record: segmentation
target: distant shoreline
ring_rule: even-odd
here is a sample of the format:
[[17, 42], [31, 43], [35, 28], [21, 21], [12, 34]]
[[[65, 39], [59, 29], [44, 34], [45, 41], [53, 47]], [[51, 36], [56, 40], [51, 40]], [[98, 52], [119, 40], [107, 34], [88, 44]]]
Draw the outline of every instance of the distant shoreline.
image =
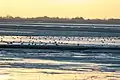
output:
[[28, 18], [14, 17], [7, 15], [9, 16], [4, 17], [0, 17], [0, 22], [32, 22], [39, 23], [37, 22], [41, 23], [39, 22], [46, 23], [72, 23], [87, 24], [120, 24], [120, 19], [119, 18], [115, 19], [116, 18], [104, 19], [88, 19], [90, 18], [86, 19], [85, 19], [82, 17], [67, 18], [52, 17], [45, 16], [43, 17], [34, 17]]

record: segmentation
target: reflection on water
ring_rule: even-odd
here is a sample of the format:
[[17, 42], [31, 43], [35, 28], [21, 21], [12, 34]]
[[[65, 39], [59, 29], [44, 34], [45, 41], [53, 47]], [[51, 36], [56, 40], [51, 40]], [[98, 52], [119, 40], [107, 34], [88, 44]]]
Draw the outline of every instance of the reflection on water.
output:
[[[17, 23], [17, 22], [16, 23], [7, 23], [6, 21], [5, 23], [0, 23], [0, 35], [12, 35], [13, 36], [13, 35], [28, 35], [28, 36], [34, 35], [34, 36], [36, 35], [36, 36], [82, 36], [82, 37], [85, 36], [85, 37], [98, 37], [98, 36], [101, 37], [101, 36], [103, 37], [104, 36], [104, 37], [113, 36], [115, 37], [120, 35], [120, 27], [119, 27], [120, 25], [115, 25], [115, 24], [112, 25], [112, 24], [111, 25], [108, 25], [108, 24], [70, 24], [69, 22], [67, 25], [66, 23]], [[65, 28], [65, 29], [60, 30], [61, 28]], [[56, 29], [53, 28], [60, 28], [56, 30]], [[46, 29], [42, 29], [42, 28], [46, 28]], [[68, 30], [72, 28], [72, 30]], [[51, 27], [54, 27], [51, 29]], [[47, 29], [46, 27], [48, 27]], [[75, 28], [77, 28], [75, 29]], [[78, 29], [77, 29], [78, 28]]]
[[[78, 50], [59, 50], [29, 49], [15, 49], [0, 48], [0, 80], [120, 80], [120, 51], [119, 49], [113, 50], [115, 49], [109, 50], [111, 49], [100, 49], [94, 50], [96, 49]], [[22, 35], [26, 36], [26, 35], [30, 37], [31, 35], [42, 36], [62, 36], [66, 37], [64, 36], [89, 37], [95, 37], [99, 38], [102, 37], [113, 38], [114, 37], [119, 38], [120, 34], [120, 30], [119, 25], [104, 25], [98, 24], [98, 25], [70, 24], [51, 24], [47, 23], [41, 24], [20, 24], [11, 24], [11, 23], [7, 25], [6, 24], [2, 23], [0, 29], [0, 36], [6, 36], [4, 35], [14, 36], [12, 35], [18, 36]], [[67, 27], [67, 29], [65, 30], [55, 30], [54, 28], [50, 30], [50, 29], [41, 30], [41, 26], [48, 27]], [[78, 30], [66, 30], [70, 27], [75, 27], [80, 29]], [[119, 40], [118, 39], [116, 45], [120, 44], [119, 43]], [[7, 40], [11, 41], [10, 38]], [[112, 39], [107, 40], [112, 41]], [[85, 43], [85, 40], [82, 41]], [[4, 24], [4, 28], [2, 25]], [[107, 42], [104, 43], [108, 44]]]
[[[2, 80], [6, 80], [10, 79], [11, 80], [18, 80], [22, 78], [26, 78], [26, 80], [40, 80], [42, 79], [49, 80], [49, 78], [54, 77], [52, 80], [58, 79], [57, 78], [58, 76], [62, 76], [61, 77], [60, 79], [57, 80], [71, 79], [69, 80], [82, 79], [91, 80], [90, 78], [92, 77], [96, 78], [92, 80], [95, 80], [103, 79], [107, 80], [114, 79], [119, 80], [120, 76], [118, 75], [120, 70], [120, 56], [119, 54], [120, 50], [81, 50], [75, 51], [69, 50], [49, 50], [31, 49], [0, 49], [0, 74], [1, 72], [0, 77]], [[102, 77], [101, 75], [104, 73], [104, 74]], [[84, 76], [83, 74], [84, 72]], [[87, 78], [89, 79], [86, 79]]]
[[[88, 50], [70, 51], [52, 50], [48, 50], [30, 49], [0, 49], [0, 60], [1, 64], [0, 67], [20, 68], [28, 68], [47, 69], [51, 69], [72, 70], [79, 71], [80, 69], [84, 70], [89, 69], [89, 70], [93, 70], [94, 67], [99, 68], [97, 69], [101, 71], [114, 72], [120, 70], [120, 56], [119, 54], [120, 50]], [[47, 62], [47, 63], [44, 63], [45, 60]], [[36, 60], [35, 62], [33, 61]], [[46, 60], [48, 60], [48, 62], [47, 61]]]

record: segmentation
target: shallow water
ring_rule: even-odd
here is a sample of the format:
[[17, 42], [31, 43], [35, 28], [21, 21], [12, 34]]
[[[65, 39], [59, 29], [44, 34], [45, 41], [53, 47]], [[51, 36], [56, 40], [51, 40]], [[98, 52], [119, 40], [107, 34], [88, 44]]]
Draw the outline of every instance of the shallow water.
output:
[[[52, 80], [56, 80], [57, 76], [61, 76], [59, 80], [91, 80], [91, 76], [96, 78], [92, 80], [109, 80], [115, 79], [113, 80], [119, 80], [120, 78], [120, 55], [120, 51], [118, 48], [117, 50], [111, 49], [113, 50], [107, 49], [99, 49], [75, 50], [64, 50], [36, 49], [24, 49], [6, 48], [0, 48], [0, 79], [7, 80], [18, 80], [24, 78], [22, 79], [31, 80], [49, 80], [49, 78], [52, 78]], [[9, 36], [13, 35], [18, 36], [24, 35], [24, 36], [28, 35], [29, 36], [33, 35], [38, 36], [58, 36], [86, 37], [112, 37], [120, 37], [119, 26], [120, 25], [84, 25], [76, 24], [78, 25], [68, 24], [29, 24], [29, 26], [36, 26], [55, 27], [81, 27], [85, 26], [83, 27], [95, 28], [94, 30], [88, 31], [67, 31], [69, 30], [59, 31], [54, 30], [26, 29], [25, 27], [19, 28], [20, 27], [12, 28], [0, 28], [0, 36], [5, 36], [5, 35]], [[108, 31], [103, 31], [101, 30], [108, 27]], [[94, 27], [98, 27], [101, 28], [99, 32], [95, 31], [99, 29]], [[111, 32], [109, 31], [109, 28], [111, 28], [115, 31]], [[11, 23], [7, 25], [11, 25], [14, 26], [17, 24], [11, 24]], [[26, 24], [22, 24], [22, 26], [24, 25]], [[116, 28], [118, 29], [116, 32]], [[17, 25], [18, 27], [18, 22]], [[85, 75], [82, 74], [84, 73]], [[110, 73], [111, 75], [108, 74]], [[79, 76], [82, 75], [84, 76]], [[101, 76], [104, 75], [106, 76]]]
[[[58, 50], [48, 50], [30, 49], [0, 49], [0, 61], [4, 61], [0, 67], [20, 68], [32, 68], [43, 69], [41, 68], [47, 69], [70, 70], [81, 70], [79, 69], [86, 70], [94, 70], [95, 67], [99, 69], [97, 70], [108, 72], [112, 72], [119, 71], [120, 69], [120, 56], [119, 54], [120, 50], [84, 50], [74, 51], [62, 50], [64, 51]], [[51, 64], [47, 63], [34, 63], [34, 60], [50, 60], [55, 61]], [[30, 64], [29, 62], [24, 62], [24, 59], [29, 59], [31, 60]], [[53, 63], [57, 61], [60, 63]], [[32, 60], [33, 58], [33, 62], [32, 64]], [[15, 62], [15, 63], [12, 62], [16, 61]], [[63, 64], [60, 64], [61, 63]]]
[[[29, 36], [33, 35], [34, 36], [79, 36], [84, 37], [82, 36], [87, 37], [105, 37], [112, 36], [112, 37], [114, 36], [115, 37], [120, 35], [120, 25], [114, 24], [74, 24], [70, 23], [72, 24], [68, 23], [69, 24], [65, 23], [30, 23], [22, 22], [24, 23], [15, 22], [17, 23], [13, 22], [9, 22], [7, 23], [0, 23], [0, 35], [22, 35], [26, 36], [25, 35]], [[52, 27], [57, 28], [68, 28], [66, 29], [61, 29], [63, 30], [57, 29], [59, 30], [53, 29], [54, 30], [47, 29], [41, 30], [41, 27], [45, 27], [52, 28]], [[79, 30], [76, 29], [75, 31], [74, 28], [78, 28]], [[69, 28], [72, 28], [72, 30], [69, 30]]]

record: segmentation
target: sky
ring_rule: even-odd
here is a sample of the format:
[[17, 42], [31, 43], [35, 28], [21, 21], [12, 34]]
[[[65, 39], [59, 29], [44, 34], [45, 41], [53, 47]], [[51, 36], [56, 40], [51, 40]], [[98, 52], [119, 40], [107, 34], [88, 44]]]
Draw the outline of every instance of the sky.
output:
[[0, 0], [0, 16], [4, 16], [9, 15], [16, 17], [14, 16], [27, 17], [36, 17], [41, 16], [58, 17], [68, 17], [66, 18], [71, 17], [69, 18], [74, 17], [75, 17], [79, 16], [77, 17], [92, 18], [103, 18], [101, 19], [108, 18], [120, 18], [120, 0]]

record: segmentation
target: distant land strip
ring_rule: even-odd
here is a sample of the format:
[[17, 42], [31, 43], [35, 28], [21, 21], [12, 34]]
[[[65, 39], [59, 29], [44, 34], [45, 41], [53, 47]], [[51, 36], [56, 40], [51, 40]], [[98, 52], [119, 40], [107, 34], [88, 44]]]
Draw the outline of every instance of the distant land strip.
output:
[[120, 19], [111, 18], [109, 19], [85, 19], [82, 17], [67, 18], [52, 17], [45, 16], [43, 17], [37, 17], [27, 18], [17, 17], [13, 17], [9, 15], [5, 16], [7, 17], [2, 17], [1, 15], [0, 20], [0, 22], [37, 22], [52, 23], [74, 23], [89, 24], [120, 24]]

